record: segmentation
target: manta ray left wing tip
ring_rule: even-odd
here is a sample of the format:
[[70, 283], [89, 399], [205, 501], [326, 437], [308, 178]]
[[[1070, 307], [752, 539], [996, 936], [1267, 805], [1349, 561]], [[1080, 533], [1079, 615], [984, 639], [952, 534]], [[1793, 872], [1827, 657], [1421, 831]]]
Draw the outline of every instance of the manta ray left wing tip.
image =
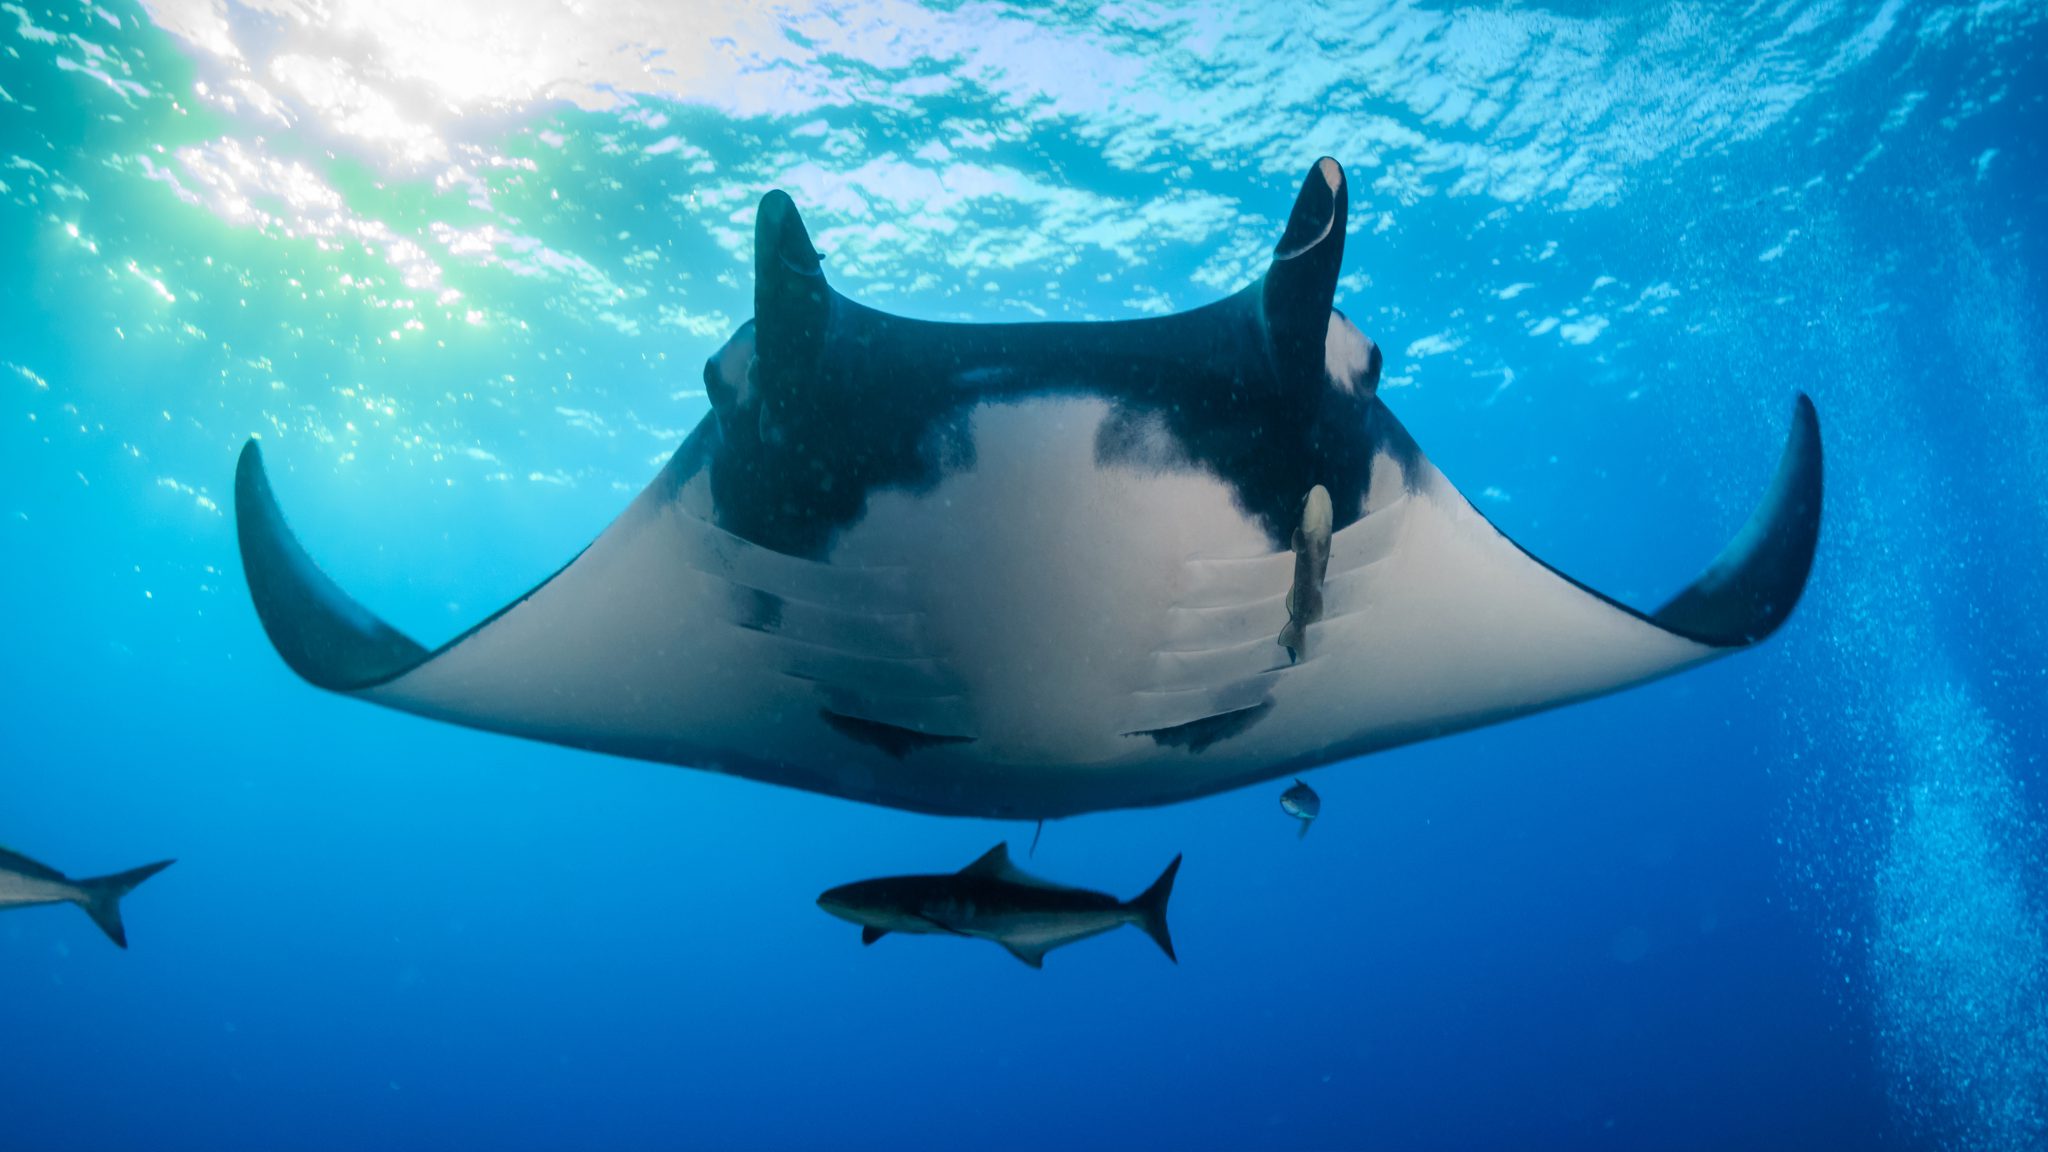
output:
[[267, 478], [258, 441], [252, 438], [243, 446], [238, 463], [235, 486], [236, 527], [244, 572], [260, 622], [279, 655], [293, 671], [316, 687], [347, 693], [384, 682], [420, 664], [428, 655], [426, 649], [382, 621], [345, 594], [309, 557], [286, 524]]
[[1816, 407], [1802, 392], [1796, 396], [1792, 426], [1775, 475], [1761, 505], [1703, 575], [1650, 617], [1661, 627], [1718, 648], [1745, 647], [1767, 638], [1788, 619], [1806, 586], [1816, 554], [1823, 503], [1823, 453]]

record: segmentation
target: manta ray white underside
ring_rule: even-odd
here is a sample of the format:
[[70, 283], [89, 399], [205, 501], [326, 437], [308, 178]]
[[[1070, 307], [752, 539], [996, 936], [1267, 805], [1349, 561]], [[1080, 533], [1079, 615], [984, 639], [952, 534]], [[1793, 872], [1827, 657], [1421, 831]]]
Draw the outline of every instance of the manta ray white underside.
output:
[[245, 570], [262, 623], [288, 664], [315, 685], [423, 716], [558, 744], [726, 772], [885, 805], [946, 814], [1033, 818], [1178, 801], [1640, 684], [1755, 643], [1785, 621], [1806, 582], [1820, 526], [1821, 454], [1815, 410], [1800, 396], [1786, 450], [1764, 503], [1706, 575], [1655, 614], [1637, 613], [1549, 569], [1492, 527], [1425, 458], [1375, 394], [1380, 353], [1332, 307], [1347, 198], [1341, 170], [1327, 158], [1312, 167], [1268, 275], [1235, 296], [1182, 316], [1104, 324], [942, 325], [877, 314], [831, 291], [793, 205], [771, 192], [757, 219], [756, 316], [705, 368], [714, 409], [650, 486], [575, 560], [524, 598], [432, 653], [357, 606], [316, 568], [283, 522], [254, 442], [243, 451], [235, 499]]

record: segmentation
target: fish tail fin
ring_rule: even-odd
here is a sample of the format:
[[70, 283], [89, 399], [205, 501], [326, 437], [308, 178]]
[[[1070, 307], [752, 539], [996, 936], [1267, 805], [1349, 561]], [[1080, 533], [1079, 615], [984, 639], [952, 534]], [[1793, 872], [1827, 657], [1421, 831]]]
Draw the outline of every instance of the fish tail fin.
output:
[[145, 881], [175, 862], [166, 860], [119, 873], [75, 882], [80, 894], [78, 903], [100, 929], [119, 947], [126, 949], [127, 942], [119, 904], [124, 896]]
[[1167, 910], [1175, 878], [1183, 857], [1176, 855], [1152, 886], [1130, 902], [1129, 906], [1137, 915], [1136, 924], [1157, 944], [1170, 960], [1177, 964], [1177, 958], [1168, 927]]
[[1287, 652], [1290, 665], [1299, 663], [1300, 654], [1305, 642], [1305, 630], [1300, 621], [1291, 617], [1278, 635], [1278, 644]]
[[1298, 834], [1298, 840], [1305, 839], [1313, 822], [1311, 819], [1303, 819], [1299, 821], [1300, 826]]

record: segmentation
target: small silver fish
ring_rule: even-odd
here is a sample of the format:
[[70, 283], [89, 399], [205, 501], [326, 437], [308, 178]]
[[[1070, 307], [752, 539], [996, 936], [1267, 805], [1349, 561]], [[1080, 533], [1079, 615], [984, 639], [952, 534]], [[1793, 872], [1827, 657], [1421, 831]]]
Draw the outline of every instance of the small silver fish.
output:
[[0, 909], [60, 903], [77, 904], [117, 946], [126, 949], [127, 941], [119, 901], [137, 886], [174, 862], [166, 860], [113, 875], [75, 880], [28, 857], [0, 848]]
[[1320, 814], [1320, 797], [1309, 785], [1297, 778], [1292, 786], [1280, 796], [1280, 805], [1286, 813], [1300, 821], [1299, 838], [1305, 838], [1311, 824]]
[[976, 861], [955, 873], [878, 878], [833, 888], [817, 898], [820, 908], [835, 916], [862, 926], [862, 944], [871, 944], [891, 933], [950, 935], [994, 941], [1030, 967], [1041, 969], [1046, 952], [1132, 923], [1146, 933], [1172, 961], [1177, 962], [1165, 915], [1181, 858], [1177, 855], [1148, 890], [1128, 902], [1102, 893], [1053, 884], [1021, 872], [1011, 861], [1005, 844], [998, 844]]

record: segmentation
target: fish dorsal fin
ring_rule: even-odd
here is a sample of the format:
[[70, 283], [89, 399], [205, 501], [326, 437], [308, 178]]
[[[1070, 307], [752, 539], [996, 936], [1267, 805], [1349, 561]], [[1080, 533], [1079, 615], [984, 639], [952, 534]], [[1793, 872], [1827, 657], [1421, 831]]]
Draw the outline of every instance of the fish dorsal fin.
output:
[[1056, 884], [1030, 875], [1015, 866], [1008, 853], [1007, 842], [998, 844], [975, 861], [959, 871], [958, 875], [1000, 881], [1005, 883], [1057, 892], [1079, 891], [1063, 885]]
[[1022, 962], [1035, 969], [1042, 969], [1044, 956], [1048, 949], [1044, 947], [1030, 946], [1003, 941], [999, 941], [1005, 949]]
[[959, 875], [981, 877], [1030, 884], [1030, 879], [1022, 874], [1014, 865], [1008, 853], [1007, 842], [1000, 842], [976, 860], [960, 870]]

